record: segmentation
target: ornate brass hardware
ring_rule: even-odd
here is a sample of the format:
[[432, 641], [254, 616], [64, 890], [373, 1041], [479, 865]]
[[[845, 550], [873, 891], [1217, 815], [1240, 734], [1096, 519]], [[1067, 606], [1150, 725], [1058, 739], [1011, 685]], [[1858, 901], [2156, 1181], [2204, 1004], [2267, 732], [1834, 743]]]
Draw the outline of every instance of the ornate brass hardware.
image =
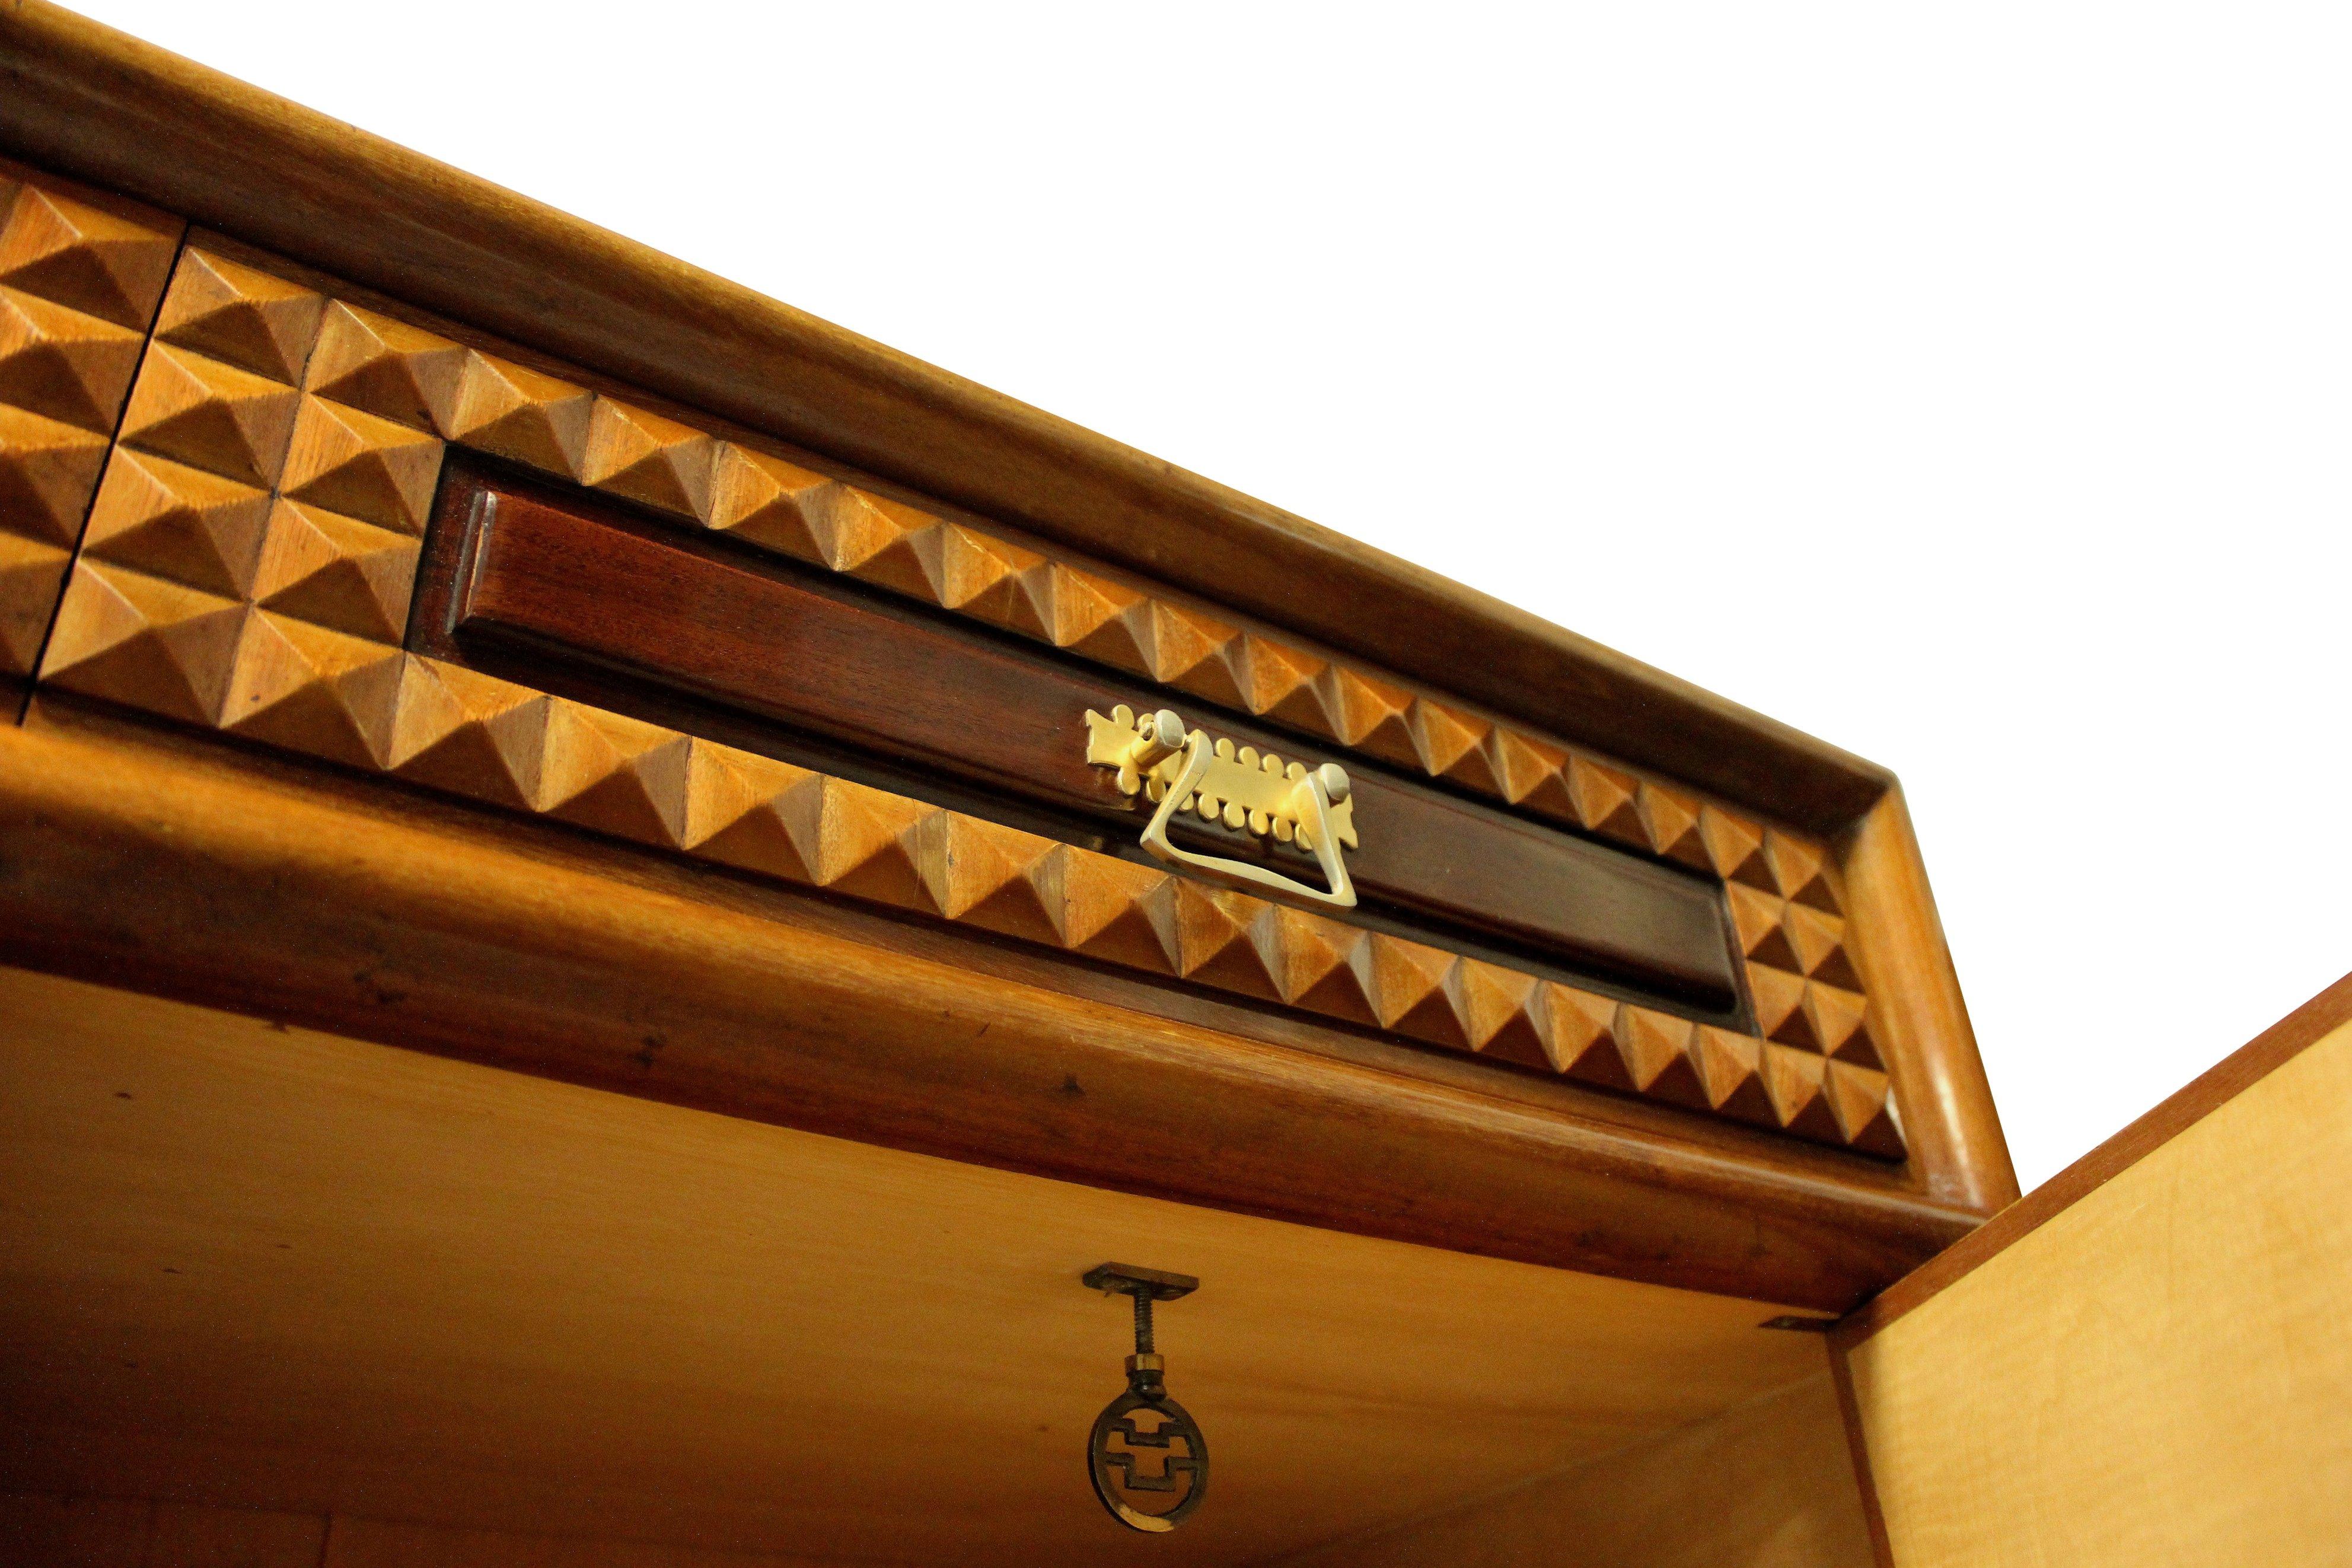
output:
[[1088, 1446], [1089, 1474], [1098, 1498], [1114, 1517], [1131, 1529], [1150, 1532], [1170, 1531], [1197, 1509], [1206, 1494], [1210, 1460], [1201, 1429], [1183, 1407], [1168, 1395], [1164, 1381], [1164, 1359], [1156, 1352], [1152, 1316], [1154, 1301], [1178, 1300], [1198, 1289], [1194, 1277], [1108, 1262], [1085, 1273], [1081, 1282], [1089, 1289], [1132, 1297], [1136, 1351], [1126, 1362], [1129, 1389], [1108, 1405], [1093, 1425]]
[[[1311, 768], [1197, 730], [1188, 731], [1178, 715], [1166, 710], [1139, 718], [1123, 703], [1108, 716], [1087, 710], [1087, 762], [1115, 769], [1123, 794], [1142, 794], [1159, 806], [1141, 836], [1142, 846], [1158, 858], [1226, 880], [1265, 887], [1338, 907], [1352, 907], [1357, 901], [1341, 851], [1358, 845], [1348, 774], [1338, 763]], [[1174, 814], [1188, 809], [1205, 819], [1297, 845], [1314, 855], [1328, 885], [1327, 890], [1244, 861], [1192, 853], [1172, 846], [1166, 834]]]

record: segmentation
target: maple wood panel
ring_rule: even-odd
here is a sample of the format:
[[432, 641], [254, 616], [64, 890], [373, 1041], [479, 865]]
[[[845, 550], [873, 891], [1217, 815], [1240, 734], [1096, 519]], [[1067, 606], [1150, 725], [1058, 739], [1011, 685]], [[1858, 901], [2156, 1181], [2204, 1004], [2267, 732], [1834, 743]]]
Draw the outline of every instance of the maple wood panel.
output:
[[1375, 1531], [1281, 1559], [1269, 1568], [1524, 1568], [1558, 1563], [1612, 1568], [1874, 1568], [1871, 1538], [1830, 1375], [1819, 1373], [1787, 1388], [1660, 1437], [1650, 1438], [1559, 1474], [1486, 1495], [1391, 1531]]
[[1819, 1340], [1759, 1330], [1759, 1304], [1368, 1238], [879, 1149], [14, 971], [0, 978], [0, 1321], [13, 1352], [0, 1391], [0, 1491], [153, 1488], [181, 1500], [896, 1563], [1163, 1563], [1170, 1543], [1120, 1530], [1090, 1495], [1082, 1447], [1093, 1414], [1122, 1386], [1130, 1314], [1077, 1279], [1105, 1258], [1139, 1258], [1199, 1275], [1202, 1288], [1159, 1318], [1171, 1381], [1215, 1443], [1220, 1486], [1175, 1545], [1194, 1564], [1250, 1563], [1539, 1476], [1745, 1404], [1818, 1371]]
[[2341, 1329], [2352, 1310], [2352, 1213], [2342, 1198], [2352, 1172], [2352, 1029], [2338, 994], [2334, 1029], [2301, 1048], [2154, 1147], [2126, 1134], [2058, 1207], [1897, 1312], [1864, 1315], [1845, 1340], [1852, 1398], [1893, 1561], [1911, 1568], [2016, 1563], [2340, 1563], [2352, 1537], [2352, 1347]]

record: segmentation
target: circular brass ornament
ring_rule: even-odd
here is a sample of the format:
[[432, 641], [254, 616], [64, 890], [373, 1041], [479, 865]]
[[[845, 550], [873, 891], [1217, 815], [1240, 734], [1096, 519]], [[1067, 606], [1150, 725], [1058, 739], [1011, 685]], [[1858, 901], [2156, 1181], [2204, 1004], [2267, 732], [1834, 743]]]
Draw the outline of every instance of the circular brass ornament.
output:
[[1121, 1523], [1143, 1532], [1170, 1531], [1197, 1509], [1206, 1494], [1209, 1458], [1202, 1431], [1182, 1406], [1161, 1392], [1148, 1394], [1131, 1388], [1107, 1405], [1094, 1423], [1088, 1445], [1089, 1473], [1099, 1500]]

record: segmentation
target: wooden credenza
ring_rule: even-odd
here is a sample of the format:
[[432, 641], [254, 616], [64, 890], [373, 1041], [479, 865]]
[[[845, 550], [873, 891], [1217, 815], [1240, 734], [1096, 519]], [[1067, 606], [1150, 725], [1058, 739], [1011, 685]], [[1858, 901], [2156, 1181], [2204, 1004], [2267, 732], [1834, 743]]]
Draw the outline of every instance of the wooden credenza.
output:
[[[1608, 1460], [1746, 1489], [1755, 1508], [1685, 1522], [1714, 1552], [1801, 1516], [1823, 1562], [1868, 1542], [1819, 1330], [1947, 1248], [2017, 1195], [1898, 788], [1885, 771], [1339, 537], [578, 223], [40, 4], [0, 19], [0, 850], [10, 1138], [6, 1514], [26, 1561], [159, 1562], [1030, 1562], [1054, 1551], [1228, 1563], [1330, 1560], [1474, 1499]], [[1120, 1325], [1074, 1281], [1105, 1256], [1199, 1274], [1204, 1288], [1167, 1318], [1171, 1373], [1220, 1445], [1218, 1498], [1182, 1534], [1137, 1543], [1093, 1507], [1075, 1445], [1117, 1378]]]

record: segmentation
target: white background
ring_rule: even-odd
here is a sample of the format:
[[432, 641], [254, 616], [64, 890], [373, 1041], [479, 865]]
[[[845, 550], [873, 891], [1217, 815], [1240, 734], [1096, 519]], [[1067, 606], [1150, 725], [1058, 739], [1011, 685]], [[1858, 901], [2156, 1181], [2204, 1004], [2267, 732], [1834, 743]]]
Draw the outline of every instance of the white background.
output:
[[2352, 361], [2352, 22], [2330, 8], [2226, 5], [1326, 6], [600, 5], [81, 0], [100, 19], [593, 220], [1470, 584], [1895, 768], [1904, 777], [2021, 1178], [2035, 1185], [2352, 965], [2344, 625]]

